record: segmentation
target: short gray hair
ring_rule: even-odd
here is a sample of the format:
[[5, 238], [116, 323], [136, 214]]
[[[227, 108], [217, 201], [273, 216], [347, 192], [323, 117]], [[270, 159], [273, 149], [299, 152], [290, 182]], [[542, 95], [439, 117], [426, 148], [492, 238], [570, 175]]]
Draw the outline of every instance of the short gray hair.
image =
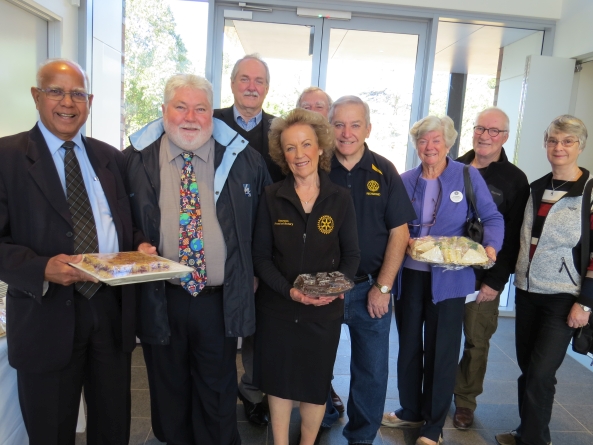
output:
[[585, 148], [588, 135], [587, 129], [582, 120], [574, 116], [566, 114], [567, 115], [560, 115], [553, 120], [544, 132], [544, 146], [550, 133], [554, 131], [562, 132], [577, 137], [579, 141], [579, 147], [582, 151]]
[[81, 65], [76, 62], [69, 59], [63, 58], [49, 58], [40, 64], [37, 71], [36, 76], [36, 83], [38, 88], [41, 88], [43, 83], [43, 78], [42, 73], [43, 69], [49, 65], [56, 63], [61, 63], [68, 64], [78, 69], [82, 73], [85, 80], [85, 88], [88, 93], [90, 90], [90, 81], [88, 75]]
[[364, 109], [366, 126], [368, 127], [371, 123], [370, 118], [370, 110], [368, 104], [364, 101], [358, 97], [353, 95], [349, 95], [347, 96], [342, 96], [332, 104], [328, 114], [328, 121], [332, 124], [336, 108], [343, 105], [362, 105]]
[[256, 60], [260, 62], [264, 66], [266, 73], [266, 82], [269, 87], [270, 81], [270, 74], [268, 66], [266, 62], [261, 58], [259, 54], [254, 53], [252, 54], [246, 55], [242, 58], [236, 61], [231, 73], [231, 82], [235, 82], [234, 81], [238, 72], [240, 63], [246, 60]]
[[501, 109], [493, 106], [494, 107], [489, 107], [483, 110], [477, 114], [474, 123], [476, 125], [480, 117], [485, 114], [493, 112], [497, 112], [501, 114], [503, 117], [505, 121], [506, 128], [502, 129], [498, 129], [500, 130], [504, 130], [508, 131], [510, 126], [510, 120], [507, 114]]
[[451, 148], [455, 142], [458, 135], [458, 133], [455, 129], [453, 120], [447, 116], [440, 118], [436, 116], [428, 116], [416, 122], [412, 127], [409, 132], [415, 147], [417, 146], [417, 141], [426, 134], [432, 131], [441, 131], [445, 140], [445, 144], [447, 148]]
[[202, 90], [206, 95], [211, 109], [213, 105], [213, 90], [212, 85], [206, 78], [192, 74], [177, 74], [172, 76], [167, 80], [164, 91], [164, 104], [166, 105], [173, 97], [177, 89], [182, 88], [189, 88]]
[[326, 97], [328, 108], [332, 106], [333, 102], [333, 101], [329, 95], [329, 94], [324, 91], [324, 90], [320, 88], [315, 86], [311, 86], [311, 87], [306, 88], [300, 95], [297, 101], [296, 107], [301, 109], [301, 104], [303, 96], [309, 93], [318, 92], [322, 92]]

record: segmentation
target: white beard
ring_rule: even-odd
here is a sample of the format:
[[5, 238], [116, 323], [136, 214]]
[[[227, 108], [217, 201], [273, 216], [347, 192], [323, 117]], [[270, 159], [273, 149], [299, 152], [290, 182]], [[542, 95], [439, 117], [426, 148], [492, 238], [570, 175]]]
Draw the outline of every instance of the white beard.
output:
[[[207, 127], [202, 127], [199, 125], [185, 125], [175, 126], [168, 123], [166, 119], [163, 120], [165, 131], [170, 140], [181, 149], [189, 151], [195, 150], [205, 144], [209, 140], [212, 135], [212, 123]], [[188, 128], [194, 128], [198, 130], [195, 135], [184, 134], [182, 129], [183, 127]]]

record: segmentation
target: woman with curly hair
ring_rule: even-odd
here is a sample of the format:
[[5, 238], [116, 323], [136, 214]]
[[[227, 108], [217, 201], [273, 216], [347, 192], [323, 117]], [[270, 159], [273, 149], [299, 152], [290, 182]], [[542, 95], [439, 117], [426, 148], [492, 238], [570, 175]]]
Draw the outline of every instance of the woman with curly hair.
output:
[[301, 445], [313, 445], [323, 417], [339, 340], [343, 311], [343, 295], [314, 297], [300, 291], [292, 285], [298, 274], [340, 271], [352, 280], [360, 261], [354, 206], [349, 190], [333, 184], [328, 175], [334, 144], [333, 130], [325, 118], [319, 114], [302, 109], [294, 109], [286, 117], [274, 119], [269, 133], [270, 155], [287, 176], [285, 180], [266, 187], [259, 206], [253, 245], [255, 274], [261, 281], [256, 295], [257, 323], [254, 372], [255, 384], [268, 395], [274, 440], [277, 445], [288, 445], [288, 433], [293, 401], [300, 401], [301, 427]]

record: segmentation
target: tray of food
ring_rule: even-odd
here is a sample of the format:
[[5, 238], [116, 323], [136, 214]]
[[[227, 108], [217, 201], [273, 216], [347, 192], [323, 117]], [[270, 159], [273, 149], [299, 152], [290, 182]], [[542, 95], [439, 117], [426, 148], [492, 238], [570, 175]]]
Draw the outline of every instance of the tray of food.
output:
[[322, 272], [315, 274], [302, 274], [297, 277], [294, 283], [294, 287], [305, 294], [313, 297], [326, 296], [337, 296], [353, 288], [355, 284], [338, 271], [333, 272]]
[[177, 278], [192, 272], [193, 268], [178, 263], [165, 258], [136, 251], [132, 252], [83, 254], [83, 260], [78, 263], [70, 263], [70, 265], [87, 273], [104, 283], [113, 286]]
[[483, 246], [466, 237], [437, 237], [428, 236], [414, 239], [410, 246], [410, 253], [412, 258], [418, 261], [439, 265], [448, 266], [448, 265], [465, 267], [470, 266], [478, 266], [487, 267], [492, 265], [492, 261], [488, 257]]

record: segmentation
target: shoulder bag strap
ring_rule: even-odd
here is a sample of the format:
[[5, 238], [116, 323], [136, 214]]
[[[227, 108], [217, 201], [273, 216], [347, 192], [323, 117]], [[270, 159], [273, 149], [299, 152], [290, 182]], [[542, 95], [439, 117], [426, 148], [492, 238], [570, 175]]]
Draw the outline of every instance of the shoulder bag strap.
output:
[[590, 260], [590, 235], [591, 229], [590, 225], [591, 211], [591, 196], [593, 185], [593, 180], [589, 180], [586, 184], [583, 193], [582, 212], [581, 221], [582, 225], [581, 232], [581, 280], [583, 281], [585, 278]]
[[481, 222], [477, 208], [476, 203], [475, 197], [469, 171], [470, 166], [465, 164], [463, 173], [464, 175], [464, 183], [466, 194], [467, 199], [469, 203], [468, 207], [467, 220], [471, 218], [470, 212], [472, 207], [477, 219]]

